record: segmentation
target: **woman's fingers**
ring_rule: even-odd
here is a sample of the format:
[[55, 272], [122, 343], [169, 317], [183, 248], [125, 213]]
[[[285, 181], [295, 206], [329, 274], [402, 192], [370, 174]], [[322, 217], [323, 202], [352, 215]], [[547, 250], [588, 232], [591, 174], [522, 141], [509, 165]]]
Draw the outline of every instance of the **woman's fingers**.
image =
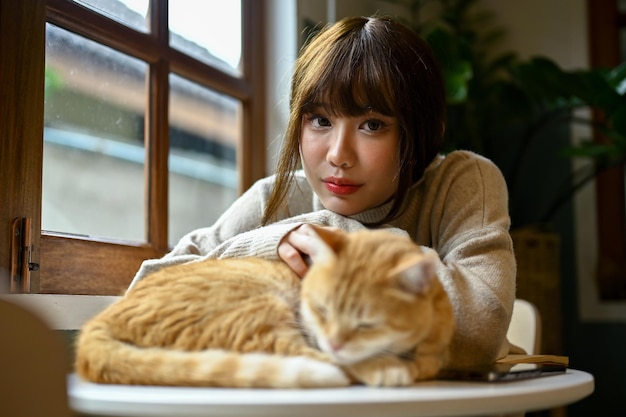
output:
[[[311, 258], [316, 259], [317, 255], [328, 249], [321, 240], [312, 225], [304, 224], [287, 234], [278, 246], [278, 255], [289, 267], [301, 277], [305, 275], [308, 270], [308, 266]], [[334, 227], [323, 227], [329, 230], [340, 230]]]
[[303, 254], [296, 249], [290, 242], [290, 236], [295, 232], [291, 232], [278, 246], [278, 254], [281, 259], [301, 278], [305, 275], [308, 270], [308, 266], [304, 259]]

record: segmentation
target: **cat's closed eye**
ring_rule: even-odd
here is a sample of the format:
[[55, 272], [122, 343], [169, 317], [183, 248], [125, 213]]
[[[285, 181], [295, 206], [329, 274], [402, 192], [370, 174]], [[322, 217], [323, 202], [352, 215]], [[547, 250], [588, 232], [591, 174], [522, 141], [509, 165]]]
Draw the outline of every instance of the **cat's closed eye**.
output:
[[378, 327], [378, 324], [373, 322], [361, 322], [357, 324], [356, 329], [356, 330], [364, 332], [374, 330]]
[[311, 306], [313, 311], [322, 321], [326, 321], [328, 315], [328, 311], [327, 307], [320, 303], [315, 303]]

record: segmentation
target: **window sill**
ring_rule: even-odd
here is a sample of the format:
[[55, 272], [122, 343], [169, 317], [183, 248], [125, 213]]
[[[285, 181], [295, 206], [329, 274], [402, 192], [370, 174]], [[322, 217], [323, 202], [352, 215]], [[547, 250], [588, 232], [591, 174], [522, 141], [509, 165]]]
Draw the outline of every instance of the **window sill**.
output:
[[21, 306], [32, 311], [43, 319], [47, 323], [49, 327], [55, 330], [74, 330], [78, 329], [89, 319], [101, 311], [110, 304], [121, 298], [120, 296], [65, 295], [55, 294], [1, 294], [0, 299], [8, 301]]

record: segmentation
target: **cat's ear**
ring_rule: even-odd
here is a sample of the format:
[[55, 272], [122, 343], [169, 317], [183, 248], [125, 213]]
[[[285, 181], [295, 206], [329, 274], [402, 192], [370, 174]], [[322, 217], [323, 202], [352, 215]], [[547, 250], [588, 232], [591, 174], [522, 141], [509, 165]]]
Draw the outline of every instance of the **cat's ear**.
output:
[[391, 276], [395, 278], [402, 289], [413, 294], [425, 294], [429, 291], [434, 280], [437, 279], [436, 274], [436, 269], [438, 261], [438, 255], [433, 251], [429, 251], [422, 254], [415, 254], [406, 257], [394, 268], [390, 271]]
[[344, 244], [346, 238], [345, 233], [339, 229], [335, 229], [327, 228], [310, 224], [301, 226], [311, 238], [312, 248], [310, 255], [313, 263], [324, 263], [333, 260], [338, 252], [340, 247]]

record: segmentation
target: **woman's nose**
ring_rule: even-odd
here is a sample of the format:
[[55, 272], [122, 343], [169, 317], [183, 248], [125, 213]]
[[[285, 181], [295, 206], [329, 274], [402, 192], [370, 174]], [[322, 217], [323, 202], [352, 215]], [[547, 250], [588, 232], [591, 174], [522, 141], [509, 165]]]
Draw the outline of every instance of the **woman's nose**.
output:
[[330, 165], [335, 167], [348, 168], [354, 165], [355, 161], [355, 153], [353, 147], [352, 138], [347, 129], [340, 128], [335, 130], [327, 153], [327, 160]]

